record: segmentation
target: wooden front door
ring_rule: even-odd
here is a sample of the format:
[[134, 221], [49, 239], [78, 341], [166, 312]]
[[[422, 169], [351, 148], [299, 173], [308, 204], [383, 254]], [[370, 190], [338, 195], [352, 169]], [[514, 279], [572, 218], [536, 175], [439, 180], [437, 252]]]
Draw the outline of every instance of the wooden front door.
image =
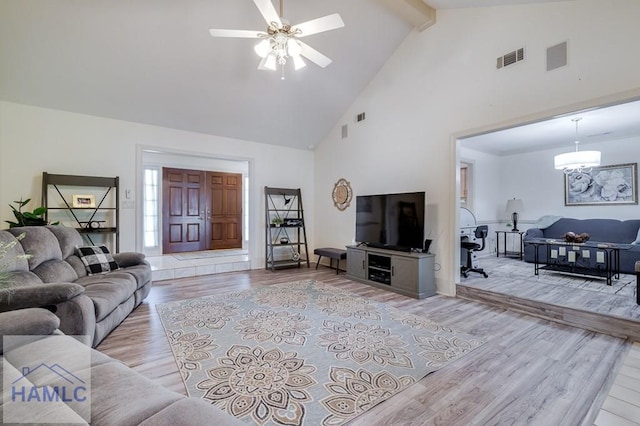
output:
[[167, 168], [163, 168], [163, 253], [172, 253], [205, 250], [207, 245], [205, 213], [206, 209], [206, 173], [202, 171]]
[[225, 173], [169, 168], [163, 168], [163, 254], [216, 249], [242, 248], [242, 174]]
[[211, 231], [210, 236], [209, 249], [218, 249], [242, 248], [242, 174], [237, 174], [217, 172], [207, 172], [207, 182], [210, 204], [210, 208], [208, 216]]

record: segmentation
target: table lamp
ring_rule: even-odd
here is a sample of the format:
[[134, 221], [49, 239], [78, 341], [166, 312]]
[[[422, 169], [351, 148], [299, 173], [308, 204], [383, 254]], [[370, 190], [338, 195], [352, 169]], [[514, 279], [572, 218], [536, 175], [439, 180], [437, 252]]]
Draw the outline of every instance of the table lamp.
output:
[[511, 213], [511, 217], [513, 225], [512, 232], [518, 232], [517, 226], [518, 218], [518, 212], [522, 212], [524, 209], [522, 200], [514, 198], [507, 200], [506, 211]]

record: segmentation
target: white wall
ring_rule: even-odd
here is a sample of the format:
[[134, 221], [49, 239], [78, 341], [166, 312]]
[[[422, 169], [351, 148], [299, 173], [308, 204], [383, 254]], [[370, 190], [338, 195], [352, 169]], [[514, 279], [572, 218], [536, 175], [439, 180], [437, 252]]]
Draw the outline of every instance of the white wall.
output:
[[[470, 209], [475, 215], [478, 221], [484, 223], [491, 223], [499, 220], [503, 218], [503, 211], [500, 210], [500, 203], [504, 204], [506, 201], [502, 195], [500, 187], [502, 186], [500, 157], [494, 155], [477, 151], [470, 149], [461, 147], [460, 152], [460, 159], [472, 164], [472, 175], [470, 189], [472, 196], [472, 204]], [[506, 207], [502, 204], [502, 210]]]
[[[317, 196], [316, 211], [317, 244], [337, 247], [352, 242], [355, 226], [355, 208], [340, 212], [332, 205], [330, 194], [335, 181], [342, 176], [351, 182], [355, 194], [378, 192], [426, 190], [429, 207], [427, 219], [434, 241], [434, 250], [441, 268], [436, 274], [438, 292], [455, 295], [456, 264], [454, 254], [459, 242], [455, 227], [456, 207], [456, 154], [453, 135], [471, 135], [471, 130], [516, 120], [640, 87], [640, 56], [629, 54], [629, 48], [640, 36], [637, 18], [640, 14], [640, 2], [636, 0], [610, 0], [604, 6], [600, 0], [578, 0], [563, 2], [497, 7], [439, 10], [436, 24], [425, 31], [411, 33], [316, 151], [315, 187]], [[569, 40], [569, 66], [550, 72], [545, 71], [545, 48]], [[509, 68], [495, 70], [496, 57], [522, 46], [526, 47], [527, 59]], [[355, 114], [365, 111], [367, 119], [359, 124], [354, 123]], [[340, 126], [349, 124], [349, 138], [341, 139]]]
[[[0, 224], [0, 228], [6, 228], [4, 221], [11, 218], [9, 203], [21, 197], [34, 199], [28, 207], [33, 208], [40, 204], [42, 171], [60, 174], [104, 176], [120, 176], [121, 194], [127, 189], [133, 189], [134, 200], [141, 200], [141, 195], [137, 193], [139, 178], [136, 174], [137, 162], [137, 147], [143, 146], [213, 156], [241, 158], [250, 161], [252, 237], [249, 249], [253, 267], [264, 267], [264, 186], [301, 188], [305, 205], [312, 206], [314, 198], [313, 166], [313, 152], [133, 123], [0, 101]], [[136, 250], [136, 236], [140, 231], [136, 226], [136, 209], [122, 209], [121, 214], [121, 251]], [[313, 224], [313, 210], [304, 212], [309, 223]], [[313, 230], [307, 229], [309, 241], [313, 243]]]
[[[567, 206], [564, 205], [564, 172], [553, 169], [553, 156], [573, 149], [569, 144], [568, 148], [541, 151], [518, 155], [508, 156], [501, 158], [502, 189], [504, 194], [510, 194], [522, 199], [525, 209], [520, 218], [529, 221], [534, 221], [541, 216], [549, 214], [567, 217], [582, 218], [596, 218], [637, 219], [640, 215], [640, 207], [636, 205]], [[640, 137], [633, 137], [602, 143], [595, 143], [587, 145], [589, 150], [599, 150], [602, 154], [602, 166], [640, 162]]]

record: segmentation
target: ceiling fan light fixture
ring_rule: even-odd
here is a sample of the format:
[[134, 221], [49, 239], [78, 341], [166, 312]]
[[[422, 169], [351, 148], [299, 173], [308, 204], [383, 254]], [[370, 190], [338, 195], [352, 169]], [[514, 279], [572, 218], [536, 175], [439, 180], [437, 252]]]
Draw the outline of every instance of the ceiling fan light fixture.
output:
[[294, 69], [297, 70], [306, 67], [306, 63], [304, 61], [301, 57], [302, 56], [296, 55], [298, 56], [293, 56]]
[[257, 55], [262, 58], [266, 58], [269, 54], [271, 50], [271, 39], [264, 39], [254, 47], [254, 49]]
[[284, 0], [280, 0], [280, 14], [278, 14], [271, 0], [253, 0], [260, 13], [268, 25], [266, 32], [245, 30], [209, 29], [211, 36], [216, 37], [250, 38], [262, 40], [254, 46], [255, 53], [261, 58], [258, 69], [276, 70], [277, 66], [282, 67], [283, 71], [288, 59], [291, 59], [296, 70], [303, 68], [307, 65], [301, 56], [324, 69], [332, 60], [303, 42], [297, 40], [297, 38], [311, 35], [344, 27], [344, 23], [339, 14], [336, 13], [297, 24], [292, 26], [283, 16]]
[[287, 42], [287, 51], [289, 55], [290, 56], [295, 57], [300, 55], [302, 50], [301, 47], [298, 42], [294, 39], [293, 38], [289, 38]]
[[276, 57], [273, 55], [268, 55], [264, 62], [264, 68], [275, 71], [276, 69]]

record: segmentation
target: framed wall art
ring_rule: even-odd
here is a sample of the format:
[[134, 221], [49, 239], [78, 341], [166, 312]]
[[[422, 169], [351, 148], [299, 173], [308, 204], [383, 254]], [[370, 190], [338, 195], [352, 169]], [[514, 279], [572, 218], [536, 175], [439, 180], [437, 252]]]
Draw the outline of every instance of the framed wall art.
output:
[[72, 195], [72, 208], [95, 208], [95, 199], [94, 195]]
[[594, 167], [588, 172], [574, 172], [564, 176], [565, 187], [565, 206], [592, 205], [615, 205], [638, 204], [637, 187], [637, 163]]
[[341, 178], [335, 183], [334, 188], [332, 192], [332, 196], [334, 203], [334, 205], [338, 210], [343, 211], [348, 208], [352, 199], [352, 191], [351, 187], [350, 182], [343, 178]]

